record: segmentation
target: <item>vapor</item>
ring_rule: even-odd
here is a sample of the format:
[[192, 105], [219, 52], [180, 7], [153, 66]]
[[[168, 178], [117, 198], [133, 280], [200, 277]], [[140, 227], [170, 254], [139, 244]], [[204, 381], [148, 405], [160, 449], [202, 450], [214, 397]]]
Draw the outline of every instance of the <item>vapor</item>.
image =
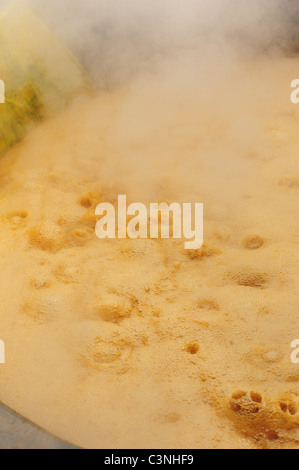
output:
[[[131, 78], [141, 71], [153, 69], [163, 58], [176, 57], [186, 50], [195, 52], [199, 61], [206, 55], [211, 57], [212, 52], [216, 60], [224, 54], [238, 56], [265, 53], [269, 54], [290, 53], [297, 50], [298, 42], [296, 27], [299, 16], [299, 6], [297, 0], [209, 0], [187, 0], [181, 1], [173, 0], [33, 0], [27, 0], [29, 4], [67, 45], [86, 67], [99, 88], [110, 89]], [[8, 4], [9, 0], [0, 0], [0, 8]]]

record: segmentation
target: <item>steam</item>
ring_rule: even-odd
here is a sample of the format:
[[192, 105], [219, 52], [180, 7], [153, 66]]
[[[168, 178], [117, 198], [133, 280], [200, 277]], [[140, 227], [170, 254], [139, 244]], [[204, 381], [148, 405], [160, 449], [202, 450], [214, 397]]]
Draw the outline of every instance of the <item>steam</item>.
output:
[[224, 53], [241, 55], [246, 54], [255, 54], [264, 51], [271, 53], [290, 51], [296, 47], [296, 21], [299, 17], [299, 6], [296, 0], [211, 0], [187, 0], [183, 1], [173, 0], [71, 0], [58, 1], [31, 0], [32, 5], [44, 18], [80, 59], [89, 71], [99, 87], [109, 87], [118, 86], [120, 81], [130, 78], [140, 71], [153, 68], [161, 59], [191, 50], [198, 52], [198, 61], [206, 50], [210, 56], [212, 48], [216, 58]]
[[[175, 57], [186, 51], [197, 52], [197, 60], [201, 60], [204, 55], [211, 57], [212, 50], [216, 60], [224, 54], [240, 56], [264, 52], [271, 53], [293, 52], [299, 46], [296, 29], [296, 21], [299, 17], [299, 6], [297, 0], [209, 0], [85, 0], [27, 0], [30, 5], [68, 46], [85, 66], [100, 89], [109, 89], [117, 87], [122, 81], [130, 79], [141, 71], [151, 70], [164, 58]], [[10, 2], [6, 0], [0, 0], [0, 8]]]
[[[130, 188], [137, 188], [135, 181], [140, 180], [135, 198], [142, 200], [141, 192], [155, 199], [158, 184], [153, 188], [152, 182], [157, 172], [161, 175], [160, 187], [165, 186], [165, 180], [177, 181], [180, 195], [188, 186], [191, 190], [184, 197], [191, 198], [199, 183], [197, 176], [204, 166], [212, 177], [210, 182], [207, 175], [200, 181], [201, 187], [212, 192], [214, 187], [226, 194], [226, 199], [234, 200], [235, 194], [242, 189], [244, 176], [250, 173], [253, 161], [239, 156], [255, 155], [257, 146], [267, 155], [272, 153], [266, 148], [261, 135], [262, 119], [278, 111], [285, 94], [285, 85], [293, 76], [283, 78], [280, 91], [272, 83], [271, 71], [264, 70], [264, 76], [248, 75], [247, 66], [258, 58], [275, 58], [294, 53], [297, 45], [296, 21], [299, 11], [297, 0], [192, 0], [28, 0], [29, 4], [36, 12], [73, 52], [87, 69], [101, 92], [125, 89], [125, 94], [115, 124], [112, 146], [117, 154], [127, 156], [114, 162], [111, 156], [106, 169], [106, 177], [112, 179], [116, 168], [120, 179], [128, 181]], [[276, 103], [271, 103], [272, 96], [277, 96]], [[1, 7], [9, 1], [0, 0]], [[169, 167], [173, 171], [170, 178]]]
[[[263, 128], [280, 109], [285, 111], [285, 97], [290, 82], [294, 77], [286, 74], [274, 84], [271, 69], [267, 69], [267, 60], [285, 57], [296, 52], [296, 21], [299, 11], [299, 6], [296, 0], [195, 0], [176, 1], [171, 0], [28, 0], [29, 4], [36, 12], [73, 52], [87, 69], [102, 94], [108, 91], [122, 91], [112, 135], [111, 147], [118, 157], [110, 155], [109, 162], [100, 172], [110, 181], [116, 172], [120, 179], [136, 190], [135, 200], [155, 199], [159, 190], [164, 198], [163, 190], [170, 180], [174, 195], [180, 194], [190, 201], [199, 185], [216, 203], [220, 193], [226, 193], [226, 200], [232, 203], [244, 186], [244, 178], [249, 175], [257, 160], [271, 154], [262, 137]], [[248, 72], [248, 66], [263, 58], [263, 73]], [[97, 118], [91, 110], [92, 118], [86, 117], [86, 124]], [[158, 184], [152, 185], [157, 174], [161, 175]], [[0, 7], [9, 2], [0, 0]], [[279, 77], [280, 67], [274, 73]], [[197, 202], [202, 200], [198, 194]]]

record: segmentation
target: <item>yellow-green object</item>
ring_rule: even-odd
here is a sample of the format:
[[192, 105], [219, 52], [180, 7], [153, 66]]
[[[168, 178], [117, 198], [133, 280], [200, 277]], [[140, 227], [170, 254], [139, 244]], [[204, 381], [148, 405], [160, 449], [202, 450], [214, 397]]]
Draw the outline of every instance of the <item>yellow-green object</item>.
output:
[[4, 80], [5, 88], [5, 103], [0, 103], [0, 154], [22, 139], [30, 127], [55, 113], [71, 102], [79, 95], [92, 92], [93, 88], [88, 75], [71, 53], [49, 30], [45, 25], [26, 5], [17, 3], [7, 8], [0, 16], [0, 80]]

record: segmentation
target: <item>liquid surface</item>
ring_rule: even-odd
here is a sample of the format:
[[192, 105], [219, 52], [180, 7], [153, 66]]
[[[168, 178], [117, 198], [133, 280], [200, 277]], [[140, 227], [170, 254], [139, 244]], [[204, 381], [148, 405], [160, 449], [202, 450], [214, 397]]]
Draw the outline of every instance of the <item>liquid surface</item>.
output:
[[[192, 61], [156, 73], [136, 80], [131, 87], [74, 105], [68, 112], [40, 126], [0, 160], [0, 232], [1, 280], [0, 335], [6, 345], [6, 364], [0, 367], [0, 400], [54, 434], [79, 446], [106, 448], [277, 448], [298, 446], [299, 367], [290, 362], [290, 342], [298, 336], [299, 272], [298, 264], [299, 112], [290, 102], [289, 84], [294, 77], [295, 61], [274, 59], [236, 67], [230, 66], [208, 77], [204, 69], [195, 69]], [[100, 241], [95, 236], [95, 207], [101, 202], [116, 202], [118, 194], [127, 194], [129, 202], [203, 202], [205, 206], [204, 247], [196, 252], [185, 252], [183, 241], [126, 240]]]

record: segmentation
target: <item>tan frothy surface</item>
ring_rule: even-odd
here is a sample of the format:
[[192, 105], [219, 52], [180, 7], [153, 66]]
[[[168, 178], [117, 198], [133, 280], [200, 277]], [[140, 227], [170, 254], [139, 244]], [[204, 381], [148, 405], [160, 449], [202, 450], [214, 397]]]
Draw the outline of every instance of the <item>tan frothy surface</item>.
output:
[[[298, 445], [299, 368], [290, 361], [290, 342], [299, 335], [299, 231], [298, 208], [299, 182], [299, 112], [289, 99], [289, 85], [297, 69], [295, 61], [275, 60], [224, 69], [208, 77], [205, 69], [195, 70], [187, 63], [138, 80], [128, 89], [101, 96], [90, 102], [78, 104], [68, 113], [40, 127], [0, 160], [0, 249], [1, 253], [0, 312], [0, 335], [6, 343], [6, 365], [0, 367], [0, 400], [55, 434], [80, 446], [109, 448], [294, 447]], [[129, 202], [203, 202], [205, 206], [205, 246], [198, 252], [186, 252], [181, 241], [101, 241], [96, 238], [94, 210], [98, 202], [115, 202], [118, 194], [127, 194]]]

